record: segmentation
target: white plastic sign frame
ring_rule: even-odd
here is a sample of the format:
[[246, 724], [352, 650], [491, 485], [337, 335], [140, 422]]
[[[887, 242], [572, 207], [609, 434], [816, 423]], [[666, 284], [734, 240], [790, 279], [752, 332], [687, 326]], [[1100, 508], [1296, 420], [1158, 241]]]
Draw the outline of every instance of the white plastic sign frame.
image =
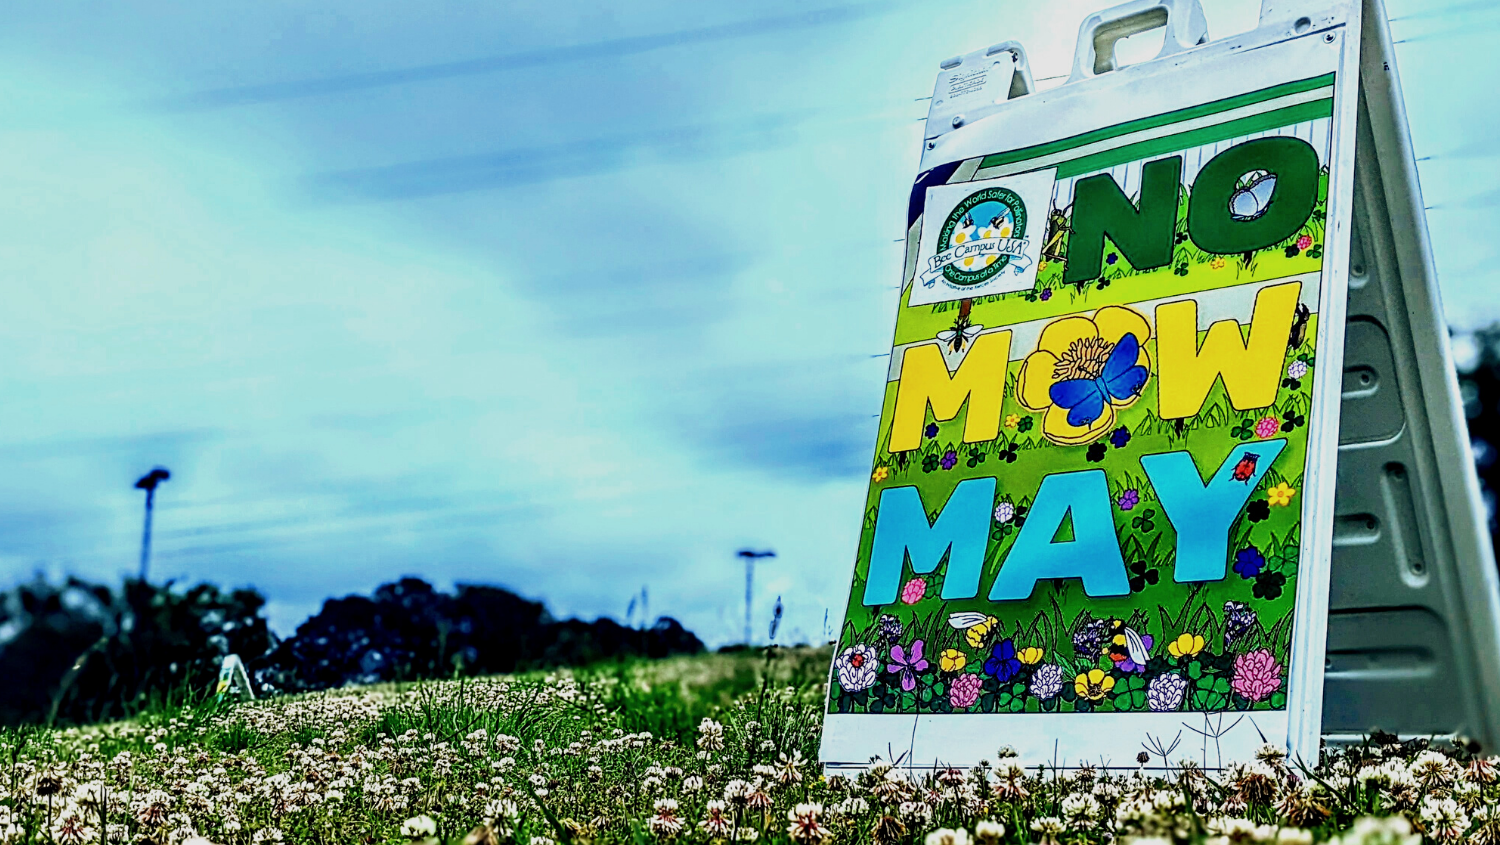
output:
[[[975, 765], [1002, 745], [1015, 747], [1027, 761], [1133, 767], [1141, 750], [1151, 751], [1158, 766], [1187, 758], [1214, 768], [1271, 742], [1311, 763], [1318, 753], [1333, 521], [1360, 55], [1360, 6], [1342, 2], [1237, 37], [1209, 43], [1197, 0], [1143, 0], [1089, 18], [1080, 35], [1073, 77], [1063, 87], [1002, 99], [966, 66], [1002, 70], [1011, 95], [1030, 89], [1023, 55], [1013, 43], [944, 62], [944, 79], [966, 79], [956, 96], [973, 102], [933, 102], [915, 194], [881, 443], [877, 448], [866, 526], [832, 673], [821, 761], [830, 769], [863, 767], [874, 756], [913, 766]], [[1068, 594], [1044, 568], [1034, 582], [1006, 583], [1020, 568], [996, 553], [1001, 545], [1013, 552], [1027, 533], [1017, 516], [1027, 507], [1033, 534], [1057, 528], [1051, 543], [1076, 542], [1100, 523], [1071, 506], [1057, 523], [1040, 524], [1045, 492], [1034, 487], [1013, 500], [1003, 490], [1017, 450], [1088, 444], [1089, 462], [1125, 447], [1133, 436], [1173, 438], [1162, 428], [1121, 426], [1114, 435], [1091, 426], [1140, 399], [1161, 402], [1141, 382], [1159, 381], [1153, 350], [1164, 307], [1197, 294], [1191, 289], [1121, 302], [1134, 318], [1084, 304], [1077, 313], [1024, 321], [1023, 293], [1031, 303], [1077, 296], [1098, 282], [1044, 289], [1039, 275], [1055, 236], [1049, 225], [1054, 215], [1027, 209], [1006, 180], [1057, 169], [1051, 212], [1072, 207], [1071, 193], [1090, 169], [1078, 162], [1129, 143], [1141, 151], [1133, 160], [1106, 162], [1126, 199], [1144, 209], [1143, 184], [1152, 179], [1143, 168], [1156, 160], [1176, 157], [1189, 179], [1228, 147], [1265, 136], [1296, 137], [1316, 151], [1325, 176], [1318, 242], [1321, 263], [1295, 277], [1276, 277], [1272, 259], [1256, 276], [1255, 256], [1215, 258], [1214, 269], [1247, 275], [1228, 283], [1202, 308], [1197, 331], [1211, 335], [1215, 321], [1232, 318], [1254, 333], [1253, 313], [1272, 287], [1291, 288], [1298, 322], [1316, 319], [1316, 339], [1308, 343], [1307, 365], [1286, 374], [1303, 392], [1305, 415], [1286, 411], [1284, 428], [1268, 428], [1269, 417], [1241, 422], [1234, 435], [1250, 444], [1197, 468], [1209, 494], [1237, 481], [1301, 517], [1273, 564], [1256, 548], [1226, 577], [1255, 580], [1257, 597], [1278, 598], [1277, 582], [1261, 591], [1260, 573], [1283, 567], [1295, 598], [1275, 627], [1268, 620], [1256, 630], [1269, 642], [1285, 637], [1275, 653], [1262, 647], [1250, 662], [1224, 602], [1225, 619], [1210, 613], [1205, 623], [1161, 622], [1154, 636], [1133, 630], [1155, 624], [1141, 606], [1104, 604], [1030, 626], [989, 608], [954, 575], [977, 548], [972, 569], [991, 600], [1039, 596], [1044, 588], [1076, 604], [1080, 595], [1126, 597], [1143, 588], [1147, 569], [1125, 594], [1108, 582], [1108, 561], [1075, 561], [1083, 587]], [[1011, 363], [1004, 395], [992, 402], [999, 411], [1013, 400], [1036, 412], [1037, 428], [1049, 442], [986, 430], [974, 387], [964, 403], [907, 406], [902, 368], [914, 381], [914, 349], [938, 348], [953, 383], [983, 353]], [[1101, 356], [1130, 343], [1139, 360], [1105, 364], [1104, 374], [1084, 365], [1068, 377], [1083, 385], [1092, 378], [1102, 411], [1091, 394], [1073, 400], [1023, 383], [1053, 324], [1074, 317], [1097, 323], [1097, 330], [1154, 313], [1157, 325], [1104, 338]], [[1113, 40], [1163, 22], [1169, 28], [1162, 54], [1155, 61], [1114, 69]], [[919, 487], [967, 456], [971, 470], [995, 453], [989, 471], [942, 493], [945, 502], [921, 499]], [[1230, 210], [1239, 220], [1254, 221], [1274, 205], [1273, 187], [1252, 171]], [[1155, 528], [1147, 515], [1118, 513], [1135, 507], [1135, 500], [1112, 489], [1104, 516], [1128, 526], [1118, 533], [1125, 548]], [[1287, 440], [1281, 433], [1305, 425], [1298, 462], [1279, 475], [1280, 493], [1259, 484]], [[938, 535], [963, 517], [944, 520], [974, 498], [987, 523], [983, 539]], [[920, 308], [954, 321], [926, 339], [903, 339], [903, 323]], [[896, 507], [913, 501], [927, 522], [897, 524]], [[1253, 128], [1207, 141], [1192, 133], [1233, 125]], [[1268, 112], [1302, 115], [1283, 124], [1245, 121]], [[942, 189], [976, 181], [975, 194], [960, 201]], [[1292, 238], [1286, 257], [1306, 256], [1311, 239]], [[1074, 655], [1061, 655], [1080, 635], [1103, 631]], [[1088, 670], [1102, 652], [1125, 670]], [[1060, 348], [1048, 367], [1059, 374], [1073, 366]], [[1152, 688], [1133, 673], [1152, 660]], [[1178, 425], [1172, 442], [1184, 444], [1190, 428]], [[1175, 573], [1150, 569], [1151, 586]], [[928, 411], [907, 439], [901, 427]], [[1098, 280], [1124, 279], [1102, 266]], [[1004, 278], [994, 297], [984, 286]], [[1185, 579], [1180, 547], [1176, 581]]]

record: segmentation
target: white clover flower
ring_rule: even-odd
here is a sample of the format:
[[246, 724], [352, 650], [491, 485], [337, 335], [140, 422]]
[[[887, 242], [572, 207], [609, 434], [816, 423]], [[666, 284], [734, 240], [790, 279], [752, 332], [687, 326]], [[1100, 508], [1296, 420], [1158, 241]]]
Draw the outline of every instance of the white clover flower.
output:
[[907, 801], [901, 803], [898, 808], [898, 812], [902, 819], [910, 826], [917, 827], [930, 823], [932, 816], [932, 807], [924, 801]]
[[682, 831], [685, 824], [678, 814], [679, 806], [676, 800], [669, 798], [659, 798], [653, 802], [654, 815], [648, 820], [647, 827], [656, 835], [663, 838], [672, 838]]
[[1469, 828], [1470, 820], [1468, 816], [1453, 798], [1436, 798], [1429, 796], [1423, 799], [1420, 815], [1430, 837], [1438, 842], [1456, 842]]
[[431, 817], [424, 814], [407, 819], [401, 826], [400, 830], [402, 835], [411, 840], [417, 840], [435, 836], [437, 831], [436, 821]]
[[706, 716], [700, 723], [698, 730], [699, 734], [697, 741], [697, 747], [705, 751], [714, 752], [724, 749], [723, 725]]
[[834, 668], [841, 687], [847, 692], [858, 692], [869, 688], [875, 684], [882, 664], [874, 647], [867, 644], [857, 644], [844, 650], [834, 661]]
[[927, 834], [924, 841], [925, 845], [970, 845], [971, 839], [966, 829], [960, 828], [956, 829], [940, 828]]
[[796, 804], [788, 813], [787, 817], [790, 823], [787, 829], [789, 837], [800, 845], [819, 845], [832, 838], [832, 832], [821, 823], [822, 805], [814, 802]]
[[725, 837], [733, 828], [732, 814], [728, 811], [726, 802], [718, 800], [709, 800], [705, 807], [705, 818], [699, 822], [699, 827], [712, 837]]
[[981, 820], [975, 824], [975, 835], [980, 845], [996, 845], [1004, 837], [1006, 829], [1003, 824], [990, 820]]
[[1338, 845], [1420, 845], [1422, 837], [1412, 832], [1409, 822], [1401, 816], [1377, 817], [1364, 816], [1355, 820], [1350, 830], [1329, 841]]

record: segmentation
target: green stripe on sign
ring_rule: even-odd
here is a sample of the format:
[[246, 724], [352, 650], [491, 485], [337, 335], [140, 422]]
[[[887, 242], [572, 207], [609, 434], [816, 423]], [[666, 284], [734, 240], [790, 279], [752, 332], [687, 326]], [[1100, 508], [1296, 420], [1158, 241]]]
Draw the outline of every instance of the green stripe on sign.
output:
[[1165, 153], [1188, 149], [1254, 133], [1283, 127], [1332, 115], [1333, 101], [1331, 97], [1283, 108], [1200, 129], [1126, 145], [1070, 161], [1058, 167], [1057, 178], [1064, 178], [1107, 169], [1122, 164], [1150, 158]]
[[980, 169], [994, 167], [1066, 151], [1070, 149], [1124, 135], [1209, 115], [1315, 89], [1333, 86], [1334, 73], [1323, 75], [1280, 85], [1117, 125], [1014, 151], [987, 156], [981, 163]]

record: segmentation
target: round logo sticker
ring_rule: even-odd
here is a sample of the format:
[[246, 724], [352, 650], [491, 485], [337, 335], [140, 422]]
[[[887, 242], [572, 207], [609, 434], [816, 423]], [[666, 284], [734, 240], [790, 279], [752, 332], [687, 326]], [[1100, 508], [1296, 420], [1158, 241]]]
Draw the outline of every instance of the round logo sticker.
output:
[[940, 233], [938, 249], [942, 252], [956, 251], [954, 260], [942, 266], [941, 273], [947, 282], [959, 288], [982, 284], [995, 276], [1011, 262], [1011, 255], [976, 247], [983, 243], [1023, 239], [1026, 231], [1027, 213], [1020, 196], [1012, 190], [1001, 187], [990, 187], [972, 194], [957, 205], [948, 216]]

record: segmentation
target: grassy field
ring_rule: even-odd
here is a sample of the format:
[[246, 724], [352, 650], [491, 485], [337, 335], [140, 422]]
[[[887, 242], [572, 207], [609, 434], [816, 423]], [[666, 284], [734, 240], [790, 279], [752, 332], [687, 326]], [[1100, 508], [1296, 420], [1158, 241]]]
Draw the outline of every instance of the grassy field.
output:
[[1471, 750], [1377, 743], [1329, 758], [1316, 772], [1303, 771], [1271, 752], [1216, 774], [1159, 760], [1140, 770], [1056, 772], [996, 748], [990, 761], [974, 771], [912, 772], [879, 760], [858, 779], [822, 778], [815, 763], [829, 650], [789, 649], [590, 668], [564, 673], [360, 688], [263, 702], [161, 710], [130, 721], [83, 728], [9, 730], [0, 737], [0, 841], [7, 843], [282, 843], [464, 842], [469, 845], [750, 841], [949, 845], [1038, 842], [1048, 844], [1125, 840], [1306, 843], [1337, 838], [1340, 842], [1500, 841], [1496, 768]]

